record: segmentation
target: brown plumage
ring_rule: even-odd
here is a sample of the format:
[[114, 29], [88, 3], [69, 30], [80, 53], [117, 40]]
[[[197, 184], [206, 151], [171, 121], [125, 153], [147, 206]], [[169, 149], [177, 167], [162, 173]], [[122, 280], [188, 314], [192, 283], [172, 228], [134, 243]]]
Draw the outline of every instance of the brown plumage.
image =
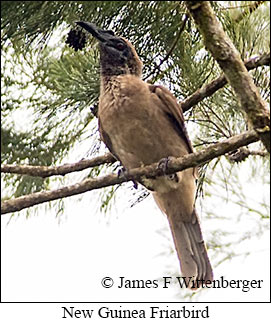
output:
[[[78, 22], [79, 25], [88, 31], [99, 40], [101, 68], [101, 88], [98, 113], [99, 121], [99, 128], [102, 139], [110, 150], [120, 161], [126, 170], [154, 163], [171, 156], [178, 157], [193, 152], [192, 147], [185, 128], [182, 111], [175, 98], [166, 88], [149, 84], [141, 80], [142, 63], [131, 43], [123, 38], [115, 36], [113, 32], [99, 29], [95, 25], [85, 22]], [[186, 277], [191, 277], [195, 280], [204, 281], [213, 279], [212, 270], [204, 243], [197, 215], [194, 207], [195, 193], [195, 170], [190, 168], [178, 173], [174, 176], [164, 176], [154, 179], [142, 180], [142, 184], [151, 189], [154, 199], [161, 210], [167, 215], [181, 267], [182, 275]], [[198, 287], [192, 284], [191, 288]]]

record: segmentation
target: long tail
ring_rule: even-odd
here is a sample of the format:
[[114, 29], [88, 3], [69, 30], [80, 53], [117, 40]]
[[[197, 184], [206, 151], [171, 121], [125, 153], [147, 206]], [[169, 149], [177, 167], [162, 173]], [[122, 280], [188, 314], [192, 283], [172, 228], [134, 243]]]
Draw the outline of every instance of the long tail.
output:
[[190, 286], [191, 289], [195, 289], [201, 286], [203, 282], [208, 280], [213, 281], [213, 274], [211, 265], [208, 257], [206, 248], [204, 243], [200, 226], [198, 218], [195, 209], [194, 209], [191, 217], [189, 222], [185, 222], [176, 217], [172, 217], [168, 216], [168, 218], [173, 236], [175, 245], [180, 262], [182, 275], [187, 278], [192, 277], [192, 280], [197, 280], [197, 284], [193, 283]]

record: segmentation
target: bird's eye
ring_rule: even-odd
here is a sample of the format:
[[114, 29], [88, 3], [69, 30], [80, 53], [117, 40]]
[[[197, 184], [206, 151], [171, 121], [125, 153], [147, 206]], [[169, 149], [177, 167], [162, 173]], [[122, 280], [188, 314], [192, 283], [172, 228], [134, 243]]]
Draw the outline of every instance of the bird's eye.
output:
[[124, 44], [120, 42], [121, 43], [117, 43], [115, 47], [117, 48], [115, 49], [122, 50], [126, 47], [125, 46]]

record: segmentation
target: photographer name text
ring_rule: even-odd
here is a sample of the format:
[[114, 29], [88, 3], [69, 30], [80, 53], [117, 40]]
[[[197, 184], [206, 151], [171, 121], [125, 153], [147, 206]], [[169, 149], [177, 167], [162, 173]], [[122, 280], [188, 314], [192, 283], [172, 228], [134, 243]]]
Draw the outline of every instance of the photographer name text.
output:
[[177, 285], [181, 288], [187, 288], [189, 287], [193, 289], [204, 288], [212, 288], [225, 289], [223, 288], [239, 289], [243, 292], [248, 292], [253, 289], [257, 289], [262, 288], [263, 280], [255, 280], [237, 279], [239, 280], [232, 279], [230, 280], [226, 279], [222, 276], [212, 281], [206, 280], [193, 279], [193, 277], [180, 277], [182, 276], [170, 277], [166, 276], [159, 279], [150, 280], [150, 279], [145, 280], [139, 279], [129, 279], [125, 277], [121, 276], [116, 279], [109, 277], [104, 277], [101, 282], [103, 287], [106, 288], [116, 287], [122, 289], [137, 289], [164, 288], [168, 288], [172, 285]]

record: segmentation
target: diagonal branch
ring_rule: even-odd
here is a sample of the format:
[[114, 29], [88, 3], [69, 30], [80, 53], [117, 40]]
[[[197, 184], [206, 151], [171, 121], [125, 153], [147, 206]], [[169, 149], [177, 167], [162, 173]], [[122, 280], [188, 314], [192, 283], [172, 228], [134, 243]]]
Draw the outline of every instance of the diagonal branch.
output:
[[5, 173], [9, 173], [25, 175], [41, 177], [48, 177], [57, 175], [61, 175], [63, 176], [67, 174], [72, 172], [81, 171], [87, 168], [93, 167], [108, 163], [112, 163], [116, 161], [115, 157], [111, 153], [107, 153], [107, 154], [89, 159], [84, 159], [76, 163], [66, 164], [59, 166], [42, 166], [20, 165], [13, 165], [7, 164], [1, 165], [1, 172]]
[[195, 21], [204, 39], [205, 44], [207, 48], [211, 53], [223, 71], [228, 81], [232, 87], [239, 101], [241, 107], [246, 114], [248, 120], [258, 134], [267, 151], [270, 152], [270, 113], [267, 108], [267, 103], [262, 99], [258, 90], [241, 59], [240, 55], [230, 39], [225, 33], [221, 24], [215, 15], [209, 1], [185, 1], [188, 9]]
[[[227, 80], [224, 74], [219, 77], [208, 84], [199, 89], [183, 101], [180, 103], [184, 113], [185, 112], [200, 102], [204, 99], [212, 95], [227, 84]], [[258, 57], [249, 59], [245, 64], [245, 68], [246, 67], [248, 71], [264, 65], [270, 65], [270, 52], [269, 52]]]
[[[119, 184], [132, 180], [140, 180], [141, 177], [150, 177], [161, 176], [161, 169], [158, 168], [159, 163], [154, 163], [154, 164], [143, 167], [130, 170], [128, 174], [124, 177], [112, 174], [93, 179], [87, 179], [79, 183], [61, 188], [56, 190], [39, 192], [9, 200], [2, 202], [1, 207], [1, 213], [3, 214], [18, 211], [42, 203], [66, 197], [109, 186]], [[198, 166], [238, 148], [259, 140], [259, 139], [254, 129], [209, 146], [201, 151], [178, 158], [171, 158], [168, 165], [167, 174], [173, 173], [177, 171], [181, 171], [187, 168]]]

